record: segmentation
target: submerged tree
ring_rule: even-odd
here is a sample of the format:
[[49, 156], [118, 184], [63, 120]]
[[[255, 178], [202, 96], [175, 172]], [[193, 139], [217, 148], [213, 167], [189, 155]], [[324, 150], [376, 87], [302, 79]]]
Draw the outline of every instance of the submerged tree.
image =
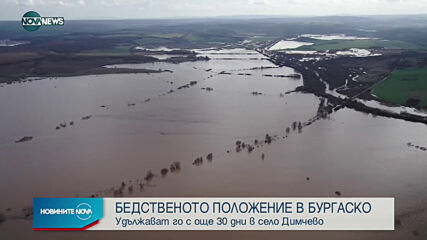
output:
[[199, 166], [203, 164], [203, 157], [199, 157], [197, 158], [193, 161], [193, 165]]
[[292, 129], [295, 131], [297, 127], [297, 123], [295, 120], [292, 124]]
[[146, 174], [145, 178], [143, 179], [148, 182], [152, 180], [153, 179], [155, 175], [153, 174], [151, 170], [149, 170]]
[[162, 168], [164, 169], [161, 169], [161, 174], [162, 176], [166, 176], [166, 175], [169, 171], [170, 170], [166, 168]]
[[26, 218], [27, 218], [33, 215], [33, 208], [30, 206], [26, 206], [22, 209], [23, 211], [25, 219]]
[[270, 144], [272, 141], [272, 137], [268, 134], [266, 134], [265, 137], [265, 143], [266, 143]]
[[181, 168], [180, 162], [177, 161], [173, 163], [170, 165], [170, 171], [173, 172], [179, 172]]
[[4, 215], [1, 211], [0, 213], [0, 223], [5, 221], [6, 220]]

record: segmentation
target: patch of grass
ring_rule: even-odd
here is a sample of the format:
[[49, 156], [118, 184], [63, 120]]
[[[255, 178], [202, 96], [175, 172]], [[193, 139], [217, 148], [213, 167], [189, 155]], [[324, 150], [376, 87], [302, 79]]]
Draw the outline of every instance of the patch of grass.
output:
[[99, 38], [105, 38], [103, 39], [114, 38], [137, 38], [142, 36], [140, 34], [132, 33], [118, 33], [116, 34], [108, 34], [99, 36]]
[[261, 42], [277, 40], [281, 39], [280, 37], [272, 36], [255, 36], [251, 37], [245, 39], [248, 40], [252, 42]]
[[427, 108], [427, 98], [425, 99], [418, 104], [424, 108]]
[[377, 86], [373, 91], [376, 96], [385, 100], [393, 103], [402, 105], [406, 103], [408, 99], [417, 99], [421, 102], [416, 106], [421, 107], [427, 107], [427, 67], [423, 68], [411, 68], [396, 70], [390, 74], [388, 78]]
[[130, 45], [119, 45], [115, 47], [110, 49], [100, 49], [90, 50], [78, 53], [77, 55], [86, 56], [126, 56], [131, 55], [130, 51], [129, 51], [131, 47]]
[[136, 39], [135, 42], [138, 45], [146, 47], [156, 47], [166, 45], [173, 44], [175, 39], [163, 38], [153, 37], [149, 36], [145, 37], [144, 35], [144, 37], [140, 39]]
[[165, 33], [163, 34], [153, 34], [147, 35], [147, 36], [155, 38], [164, 38], [168, 39], [179, 38], [183, 36], [185, 34], [177, 33]]
[[311, 42], [315, 43], [313, 45], [303, 46], [297, 49], [304, 50], [313, 50], [317, 51], [336, 50], [340, 50], [354, 48], [368, 49], [369, 48], [376, 48], [399, 49], [406, 49], [411, 50], [422, 49], [421, 46], [405, 42], [399, 41], [389, 41], [377, 39], [366, 39], [344, 40], [322, 40], [304, 39], [304, 41]]
[[194, 43], [202, 42], [203, 43], [227, 43], [236, 42], [240, 40], [240, 37], [236, 37], [232, 35], [222, 34], [201, 33], [200, 33], [196, 33], [198, 34], [188, 34], [183, 37], [183, 39], [189, 42]]

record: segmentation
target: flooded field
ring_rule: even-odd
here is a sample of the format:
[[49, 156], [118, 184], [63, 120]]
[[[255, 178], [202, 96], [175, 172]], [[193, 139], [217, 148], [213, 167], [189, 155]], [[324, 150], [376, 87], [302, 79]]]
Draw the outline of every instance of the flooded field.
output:
[[313, 45], [313, 43], [299, 41], [287, 40], [281, 40], [269, 48], [269, 50], [277, 50], [290, 49], [294, 49], [302, 46], [309, 45]]
[[[125, 74], [56, 78], [6, 85], [0, 88], [0, 193], [0, 209], [11, 208], [6, 213], [8, 220], [0, 225], [0, 236], [42, 239], [62, 239], [61, 233], [34, 233], [31, 229], [31, 221], [22, 219], [21, 207], [31, 204], [33, 197], [113, 196], [122, 183], [134, 188], [122, 191], [119, 196], [225, 196], [330, 197], [339, 192], [346, 197], [396, 197], [396, 216], [400, 223], [395, 232], [362, 232], [356, 235], [345, 232], [254, 232], [217, 232], [209, 234], [197, 232], [160, 233], [156, 235], [152, 232], [68, 234], [64, 237], [86, 239], [141, 238], [141, 236], [163, 238], [173, 236], [180, 239], [195, 237], [214, 239], [222, 237], [257, 239], [261, 237], [279, 238], [285, 236], [309, 239], [363, 239], [367, 238], [408, 239], [415, 237], [414, 231], [421, 236], [425, 236], [427, 200], [427, 153], [408, 146], [408, 142], [418, 146], [427, 146], [427, 129], [425, 125], [369, 115], [345, 109], [321, 118], [323, 100], [312, 95], [290, 92], [303, 83], [292, 68], [276, 66], [256, 52], [242, 49], [200, 51], [202, 56], [208, 56], [213, 60], [182, 63], [125, 64], [119, 67], [170, 70], [156, 74]], [[161, 175], [161, 169], [168, 168], [173, 162], [180, 162], [180, 170]], [[151, 183], [140, 188], [143, 179], [150, 170], [155, 174]], [[251, 150], [236, 148], [236, 141], [242, 141], [255, 147]], [[193, 164], [197, 157], [203, 157], [203, 164]], [[29, 141], [18, 142], [25, 136], [32, 137]], [[212, 160], [205, 159], [212, 152]], [[269, 144], [266, 134], [273, 139]]]
[[370, 39], [372, 38], [364, 37], [352, 36], [348, 36], [344, 34], [303, 34], [299, 36], [309, 38], [320, 40], [352, 40], [361, 39], [363, 40]]
[[12, 47], [17, 46], [23, 44], [27, 44], [30, 42], [22, 41], [16, 41], [8, 39], [0, 39], [0, 47]]

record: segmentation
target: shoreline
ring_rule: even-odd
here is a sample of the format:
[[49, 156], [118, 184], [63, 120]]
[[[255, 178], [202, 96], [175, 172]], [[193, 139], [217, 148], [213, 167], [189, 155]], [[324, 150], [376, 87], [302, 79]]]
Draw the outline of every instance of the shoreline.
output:
[[184, 57], [174, 57], [174, 54], [169, 55], [172, 57], [165, 59], [160, 59], [147, 55], [114, 56], [86, 56], [72, 55], [68, 56], [55, 54], [39, 54], [36, 56], [31, 53], [18, 53], [15, 59], [11, 59], [5, 62], [4, 58], [9, 59], [10, 55], [0, 53], [0, 72], [3, 69], [8, 69], [4, 75], [0, 77], [0, 85], [7, 85], [16, 82], [20, 82], [28, 78], [68, 77], [72, 76], [91, 75], [109, 74], [130, 73], [157, 73], [169, 70], [132, 69], [120, 68], [109, 68], [103, 67], [109, 65], [163, 62], [179, 64], [183, 62], [202, 61], [208, 61], [209, 57], [200, 57], [195, 54], [190, 54]]

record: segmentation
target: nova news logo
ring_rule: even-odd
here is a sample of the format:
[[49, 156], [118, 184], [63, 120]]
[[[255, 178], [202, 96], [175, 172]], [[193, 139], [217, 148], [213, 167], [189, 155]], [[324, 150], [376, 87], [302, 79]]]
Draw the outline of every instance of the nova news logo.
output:
[[65, 22], [63, 17], [41, 17], [37, 12], [33, 11], [28, 11], [30, 12], [27, 12], [23, 15], [21, 23], [24, 29], [28, 31], [34, 31], [38, 30], [41, 26], [60, 26], [64, 25]]
[[92, 206], [87, 203], [82, 203], [77, 206], [75, 212], [76, 210], [76, 215], [78, 219], [83, 220], [87, 220], [91, 218], [92, 216]]

